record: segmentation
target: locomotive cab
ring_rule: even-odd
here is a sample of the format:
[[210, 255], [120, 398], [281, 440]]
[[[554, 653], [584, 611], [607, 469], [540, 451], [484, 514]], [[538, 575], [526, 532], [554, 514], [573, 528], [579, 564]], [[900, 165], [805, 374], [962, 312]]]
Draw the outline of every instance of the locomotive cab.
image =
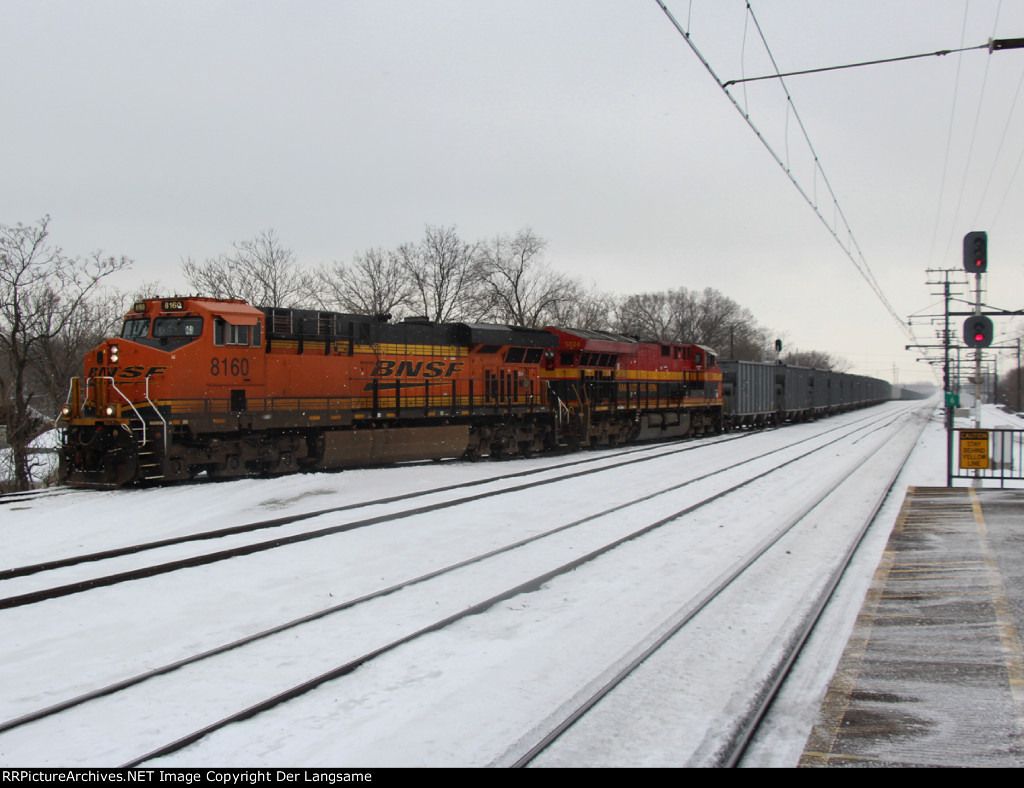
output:
[[[96, 366], [87, 363], [84, 372], [86, 381], [107, 377], [111, 385], [122, 387], [148, 380], [150, 393], [168, 399], [173, 386], [173, 399], [202, 399], [211, 401], [211, 410], [243, 411], [247, 396], [261, 396], [264, 379], [261, 312], [240, 301], [197, 298], [153, 299], [136, 302], [131, 312], [125, 317], [119, 340], [107, 340], [96, 352]], [[146, 401], [141, 391], [131, 390], [118, 395], [122, 405]]]
[[120, 336], [105, 340], [85, 357], [82, 376], [72, 380], [67, 401], [57, 422], [65, 431], [61, 453], [62, 477], [79, 486], [117, 487], [133, 479], [178, 479], [190, 477], [194, 470], [184, 461], [171, 461], [170, 443], [175, 432], [187, 432], [188, 420], [174, 417], [178, 411], [194, 410], [194, 402], [203, 402], [202, 411], [234, 413], [244, 411], [249, 397], [262, 395], [264, 368], [261, 344], [262, 313], [240, 301], [197, 298], [174, 298], [137, 301], [123, 320]]

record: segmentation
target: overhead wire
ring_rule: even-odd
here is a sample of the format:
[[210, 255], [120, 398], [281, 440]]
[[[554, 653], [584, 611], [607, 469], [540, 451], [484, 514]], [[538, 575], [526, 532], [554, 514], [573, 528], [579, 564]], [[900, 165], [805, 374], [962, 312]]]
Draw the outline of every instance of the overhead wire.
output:
[[[1023, 69], [1018, 83], [996, 151], [991, 169], [978, 205], [978, 209], [972, 224], [976, 226], [981, 213], [982, 204], [992, 182], [1003, 147], [1008, 135], [1020, 95], [1024, 89], [1024, 69]], [[990, 223], [990, 228], [994, 228], [1011, 189], [1024, 157], [1024, 147], [1022, 147], [1021, 154], [1011, 175], [1002, 198], [997, 205]]]
[[[1024, 147], [1021, 152], [1010, 178], [1003, 196], [998, 205], [991, 221], [992, 226], [995, 226], [1012, 189], [1015, 180], [1024, 160]], [[1021, 86], [1024, 86], [1024, 73], [1022, 71], [1021, 82], [1018, 88], [1018, 95], [1021, 90]]]
[[[833, 189], [821, 166], [820, 161], [801, 118], [783, 79], [779, 79], [787, 99], [787, 117], [791, 109], [817, 165], [816, 170], [821, 171], [822, 177], [833, 200], [834, 206], [842, 220], [850, 237], [851, 246], [856, 249], [859, 261], [847, 250], [851, 260], [861, 273], [886, 307], [901, 326], [906, 327], [906, 323], [895, 312], [882, 290], [852, 234], [852, 230], [843, 213]], [[749, 1], [745, 4], [768, 54], [774, 68], [778, 71], [778, 66], [751, 6]]]
[[[938, 237], [946, 186], [952, 146], [953, 132], [958, 100], [961, 69], [963, 59], [962, 54], [957, 60], [956, 75], [954, 81], [953, 97], [947, 134], [946, 148], [935, 220], [928, 258], [928, 269], [932, 267]], [[965, 39], [970, 1], [965, 0], [965, 7], [960, 44], [962, 48]]]
[[[958, 222], [963, 201], [976, 143], [978, 131], [989, 73], [991, 58], [986, 63], [973, 124], [967, 155], [956, 208], [953, 215], [953, 221], [949, 223], [950, 233], [947, 243], [947, 252], [953, 245], [954, 239], [957, 234]], [[996, 10], [996, 24], [998, 21], [998, 17], [1001, 4], [1001, 0]]]
[[980, 49], [986, 49], [991, 47], [991, 42], [978, 45], [954, 49], [940, 50], [932, 52], [865, 61], [841, 65], [816, 68], [752, 77], [743, 77], [739, 79], [726, 81], [723, 86], [729, 87], [735, 84], [781, 78], [785, 77], [821, 73], [831, 71], [862, 67], [872, 65], [884, 64], [928, 57], [944, 56], [950, 54]]
[[[815, 173], [815, 192], [819, 172], [832, 200], [836, 221], [834, 225], [823, 215], [816, 199], [811, 197], [801, 185], [790, 168], [782, 159], [751, 118], [748, 112], [743, 109], [693, 41], [687, 30], [683, 28], [662, 0], [655, 0], [670, 21], [767, 150], [839, 245], [883, 305], [908, 338], [916, 341], [916, 337], [908, 324], [897, 314], [872, 273], [847, 221], [808, 134], [783, 79], [779, 78], [786, 96], [787, 112], [792, 111], [813, 157]], [[747, 0], [747, 11], [755, 26], [778, 76], [780, 72], [751, 6]], [[849, 246], [842, 240], [837, 230], [838, 220], [842, 221], [844, 231], [849, 240]]]

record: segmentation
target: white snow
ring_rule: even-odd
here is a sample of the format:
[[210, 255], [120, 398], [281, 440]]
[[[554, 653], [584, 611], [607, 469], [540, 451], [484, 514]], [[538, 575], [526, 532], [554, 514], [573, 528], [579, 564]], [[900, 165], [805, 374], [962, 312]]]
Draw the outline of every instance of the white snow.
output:
[[[552, 485], [530, 495], [498, 496], [428, 515], [409, 516], [260, 554], [138, 581], [99, 589], [0, 613], [0, 723], [99, 686], [416, 576], [570, 521], [593, 516], [586, 529], [569, 529], [517, 551], [515, 560], [483, 559], [442, 580], [413, 586], [157, 679], [64, 715], [59, 742], [46, 723], [30, 723], [0, 735], [0, 765], [117, 765], [303, 680], [318, 675], [406, 631], [406, 619], [438, 620], [627, 532], [637, 524], [681, 509], [727, 485], [728, 472], [655, 496], [624, 516], [596, 514], [616, 501], [628, 502], [766, 451], [775, 452], [750, 467], [771, 466], [799, 450], [780, 448], [795, 437], [828, 429], [851, 415], [736, 440], [668, 446], [658, 462]], [[721, 570], [701, 559], [738, 539], [753, 510], [798, 507], [803, 489], [795, 478], [782, 500], [755, 482], [744, 499], [713, 514], [697, 513], [681, 527], [623, 545], [614, 561], [597, 559], [592, 570], [559, 577], [540, 594], [519, 594], [489, 610], [380, 656], [360, 669], [358, 684], [330, 683], [253, 721], [234, 725], [157, 763], [161, 765], [315, 766], [493, 765], [530, 724], [554, 713], [551, 697], [572, 698], [649, 634], [677, 605], [670, 592], [682, 575], [696, 588]], [[551, 457], [503, 463], [445, 463], [115, 492], [65, 490], [0, 506], [0, 569], [294, 513], [315, 512], [478, 479], [510, 477], [469, 491], [514, 486], [535, 477], [513, 477], [567, 462]], [[855, 568], [822, 626], [833, 634], [810, 649], [745, 765], [794, 765], [846, 639], [871, 576], [908, 486], [942, 486], [945, 478], [945, 436], [936, 410], [853, 564]], [[0, 598], [156, 560], [146, 554], [119, 559], [116, 568], [71, 567], [54, 574], [0, 580]], [[404, 510], [421, 503], [395, 501], [303, 520], [282, 530], [288, 534]], [[844, 458], [837, 451], [812, 471], [822, 481], [838, 473]], [[216, 545], [270, 539], [278, 530], [218, 541]], [[533, 679], [516, 684], [505, 676], [511, 662]], [[195, 550], [180, 546], [160, 550], [161, 561]], [[863, 474], [864, 498], [879, 482]], [[802, 556], [794, 550], [793, 575], [800, 576]], [[440, 501], [467, 494], [449, 491], [432, 496]], [[1003, 422], [1006, 416], [988, 408], [985, 416]], [[114, 734], [128, 719], [132, 735]], [[603, 622], [603, 635], [595, 639], [595, 621]], [[538, 651], [533, 643], [561, 644]]]

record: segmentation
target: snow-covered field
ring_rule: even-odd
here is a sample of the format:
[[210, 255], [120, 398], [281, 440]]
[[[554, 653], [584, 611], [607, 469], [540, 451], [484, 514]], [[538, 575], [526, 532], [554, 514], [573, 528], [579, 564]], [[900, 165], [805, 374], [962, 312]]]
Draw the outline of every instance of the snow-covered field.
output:
[[[494, 497], [460, 510], [457, 524], [442, 513], [349, 532], [333, 546], [294, 546], [266, 555], [161, 576], [127, 586], [114, 586], [1, 613], [0, 723], [101, 684], [168, 662], [423, 571], [423, 566], [452, 561], [551, 522], [593, 513], [608, 500], [635, 496], [647, 480], [624, 469], [619, 490], [605, 477], [583, 478], [535, 500]], [[643, 616], [613, 609], [621, 595], [603, 595], [609, 579], [582, 573], [559, 581], [560, 601], [548, 593], [542, 605], [525, 595], [458, 626], [373, 661], [354, 694], [325, 685], [312, 697], [245, 724], [232, 725], [196, 745], [156, 762], [165, 765], [484, 765], [490, 763], [538, 702], [542, 680], [510, 690], [501, 677], [508, 662], [531, 662], [530, 675], [544, 678], [574, 665], [584, 677], [608, 655], [576, 647], [570, 621], [606, 620], [609, 655], [635, 632], [638, 638], [662, 612], [644, 609]], [[0, 507], [0, 569], [289, 514], [321, 511], [410, 492], [555, 466], [566, 458], [541, 458], [509, 463], [447, 463], [117, 492], [65, 491]], [[225, 660], [223, 669], [198, 673], [191, 684], [167, 677], [146, 682], [146, 690], [68, 713], [59, 743], [34, 722], [0, 735], [0, 765], [117, 765], [194, 728], [193, 711], [212, 719], [265, 697], [268, 689], [320, 672], [366, 647], [368, 634], [384, 643], [397, 628], [394, 610], [459, 608], [467, 586], [484, 593], [507, 582], [484, 564], [447, 585], [405, 590], [362, 607], [341, 629], [321, 624], [246, 650], [244, 666]], [[832, 635], [813, 645], [745, 765], [794, 765], [845, 640], [834, 633], [849, 631], [908, 486], [942, 486], [945, 478], [945, 437], [937, 411], [931, 418], [823, 625]], [[666, 457], [663, 477], [682, 475], [700, 464], [739, 462], [757, 441], [766, 446], [815, 425], [799, 426]], [[522, 558], [523, 575], [563, 551], [582, 550], [583, 537], [573, 536]], [[31, 577], [0, 580], [0, 598], [22, 593], [39, 581]], [[539, 655], [525, 644], [544, 628], [560, 646]], [[138, 739], [110, 733], [126, 718], [137, 720]], [[296, 530], [338, 518], [337, 512], [290, 526]], [[374, 506], [372, 514], [401, 510], [398, 502]], [[599, 527], [610, 531], [630, 525], [612, 518]], [[66, 583], [88, 568], [61, 570]], [[819, 460], [822, 479], [836, 472]], [[597, 762], [583, 751], [575, 765]], [[851, 414], [819, 423], [828, 429]], [[986, 411], [1003, 426], [1005, 415]], [[638, 551], [635, 561], [651, 561]]]

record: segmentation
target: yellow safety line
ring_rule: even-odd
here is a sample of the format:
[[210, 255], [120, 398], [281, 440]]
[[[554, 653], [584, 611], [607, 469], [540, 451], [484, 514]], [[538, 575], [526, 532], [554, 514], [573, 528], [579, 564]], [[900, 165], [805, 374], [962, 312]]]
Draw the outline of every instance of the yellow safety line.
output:
[[974, 516], [985, 557], [984, 561], [989, 571], [989, 581], [999, 634], [1008, 675], [1009, 686], [1016, 710], [1015, 719], [1020, 735], [1024, 736], [1024, 650], [1019, 632], [1016, 626], [998, 564], [994, 557], [989, 540], [987, 526], [976, 490], [972, 487], [968, 489]]

